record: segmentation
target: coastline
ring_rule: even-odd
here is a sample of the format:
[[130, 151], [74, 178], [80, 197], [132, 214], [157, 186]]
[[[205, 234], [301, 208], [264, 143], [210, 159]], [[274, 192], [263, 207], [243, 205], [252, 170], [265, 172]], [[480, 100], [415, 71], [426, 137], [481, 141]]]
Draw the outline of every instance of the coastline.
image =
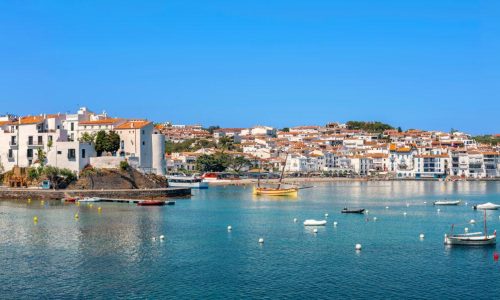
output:
[[[284, 178], [282, 182], [286, 184], [295, 184], [297, 185], [311, 183], [338, 182], [404, 182], [408, 181], [413, 182], [423, 182], [421, 181], [430, 182], [488, 182], [493, 181], [495, 182], [500, 181], [500, 178], [467, 179], [452, 181], [443, 181], [438, 179], [430, 178], [417, 179], [413, 178], [403, 179], [384, 179], [362, 178], [352, 178], [336, 177], [332, 178], [318, 177], [308, 177], [306, 178]], [[233, 180], [217, 182], [209, 182], [209, 186], [228, 186], [251, 185], [257, 184], [257, 179], [239, 179], [237, 180]], [[261, 180], [262, 184], [268, 183], [277, 184], [279, 181], [279, 179], [267, 179], [265, 180]]]

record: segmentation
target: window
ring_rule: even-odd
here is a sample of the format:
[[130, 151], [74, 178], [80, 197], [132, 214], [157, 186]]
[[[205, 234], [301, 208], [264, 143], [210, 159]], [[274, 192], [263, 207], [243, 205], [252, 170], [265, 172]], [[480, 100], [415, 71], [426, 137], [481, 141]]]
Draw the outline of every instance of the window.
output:
[[53, 136], [51, 135], [48, 136], [48, 141], [51, 142], [53, 141]]
[[145, 130], [142, 130], [142, 134], [145, 134]]
[[12, 159], [13, 157], [13, 151], [14, 150], [10, 149], [8, 151], [8, 158]]
[[68, 159], [75, 159], [76, 157], [76, 153], [75, 149], [68, 149]]
[[28, 139], [28, 145], [33, 145], [33, 136], [29, 136]]
[[82, 152], [81, 157], [84, 158], [86, 157], [86, 150], [84, 149], [82, 149], [81, 154]]
[[74, 131], [74, 125], [73, 121], [70, 125], [71, 128], [70, 131]]
[[142, 143], [143, 147], [145, 145], [145, 141], [143, 141]]
[[60, 155], [63, 153], [61, 151], [57, 151], [57, 154]]
[[43, 145], [43, 136], [38, 136], [38, 145]]
[[32, 158], [33, 156], [33, 149], [27, 149], [27, 156], [28, 158]]

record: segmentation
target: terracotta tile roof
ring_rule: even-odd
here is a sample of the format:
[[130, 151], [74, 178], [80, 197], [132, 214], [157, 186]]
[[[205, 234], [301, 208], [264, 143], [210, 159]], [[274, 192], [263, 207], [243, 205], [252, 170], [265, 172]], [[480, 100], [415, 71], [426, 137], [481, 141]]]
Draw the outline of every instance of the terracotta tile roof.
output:
[[91, 121], [87, 121], [79, 122], [79, 125], [113, 125], [123, 121], [123, 119], [117, 118], [105, 118], [107, 119], [103, 119]]
[[12, 123], [16, 123], [22, 125], [32, 124], [36, 124], [40, 123], [44, 121], [44, 117], [42, 116], [26, 116], [20, 118], [20, 122], [13, 121], [15, 122]]
[[146, 120], [130, 120], [132, 121], [128, 121], [114, 128], [117, 130], [138, 129], [140, 129], [150, 124], [151, 124], [151, 122]]

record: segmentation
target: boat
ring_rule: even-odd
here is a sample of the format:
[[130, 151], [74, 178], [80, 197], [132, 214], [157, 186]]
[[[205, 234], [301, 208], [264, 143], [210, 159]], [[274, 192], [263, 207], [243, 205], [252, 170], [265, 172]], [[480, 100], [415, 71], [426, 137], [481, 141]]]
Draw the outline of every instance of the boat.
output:
[[365, 209], [361, 208], [362, 209], [349, 209], [346, 207], [340, 211], [342, 212], [340, 213], [344, 213], [359, 214], [364, 214]]
[[86, 197], [82, 199], [78, 199], [77, 201], [80, 202], [97, 202], [101, 201], [101, 198], [97, 197]]
[[240, 179], [239, 175], [230, 173], [216, 172], [207, 172], [202, 175], [202, 181], [208, 183], [231, 183], [235, 181]]
[[299, 188], [295, 186], [292, 186], [284, 188], [282, 186], [282, 182], [284, 175], [286, 163], [288, 155], [289, 154], [287, 154], [283, 168], [276, 188], [272, 187], [261, 187], [260, 184], [260, 177], [259, 175], [257, 186], [253, 188], [253, 194], [258, 195], [281, 196], [297, 196]]
[[327, 222], [326, 220], [320, 220], [308, 219], [310, 220], [305, 220], [303, 224], [305, 225], [303, 226], [324, 226], [328, 223]]
[[77, 197], [67, 197], [60, 199], [64, 202], [68, 202], [72, 203], [77, 201], [80, 199]]
[[488, 210], [498, 210], [496, 209], [500, 208], [500, 205], [489, 202], [487, 203], [476, 205], [474, 205], [473, 208], [477, 210], [477, 209]]
[[165, 201], [155, 200], [142, 200], [137, 203], [137, 206], [162, 206], [166, 204]]
[[461, 201], [459, 200], [440, 200], [433, 202], [433, 205], [447, 205], [445, 206], [459, 205]]
[[175, 205], [176, 203], [176, 201], [166, 201], [166, 203], [165, 201], [166, 205]]
[[196, 176], [187, 176], [183, 174], [181, 175], [173, 175], [167, 176], [168, 185], [171, 187], [185, 187], [201, 189], [207, 189], [208, 187], [208, 182], [203, 181], [203, 178]]
[[467, 233], [461, 234], [453, 234], [454, 225], [452, 225], [450, 234], [445, 234], [444, 239], [444, 245], [462, 245], [477, 246], [496, 245], [496, 230], [489, 236], [487, 232], [486, 217], [486, 211], [484, 211], [484, 232]]

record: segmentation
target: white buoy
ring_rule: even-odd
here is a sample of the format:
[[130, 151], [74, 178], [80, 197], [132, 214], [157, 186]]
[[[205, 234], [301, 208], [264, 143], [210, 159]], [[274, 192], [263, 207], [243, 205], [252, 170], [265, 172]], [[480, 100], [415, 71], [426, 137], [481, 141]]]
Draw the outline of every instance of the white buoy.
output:
[[330, 215], [327, 213], [325, 213], [325, 217], [328, 217]]
[[339, 222], [335, 221], [332, 223], [334, 224], [332, 225], [336, 227], [338, 223]]
[[465, 233], [468, 233], [469, 232], [469, 228], [467, 227], [465, 227], [464, 230]]
[[389, 206], [384, 207], [387, 209], [389, 209]]
[[360, 251], [362, 249], [362, 245], [360, 244], [356, 244], [355, 246], [355, 250]]
[[156, 237], [152, 237], [152, 241], [156, 241]]
[[422, 203], [427, 204], [427, 202], [425, 201]]
[[295, 218], [292, 220], [296, 223], [298, 221], [297, 218]]
[[422, 233], [419, 235], [420, 239], [424, 239], [425, 237], [426, 236]]
[[373, 221], [377, 221], [377, 217], [373, 217]]
[[470, 224], [474, 224], [477, 222], [473, 219], [471, 219], [470, 222]]
[[406, 207], [409, 207], [411, 205], [408, 203], [406, 203]]
[[232, 230], [232, 226], [230, 224], [228, 227], [227, 225], [227, 230], [230, 231]]
[[404, 212], [403, 215], [406, 216], [407, 214], [407, 212]]
[[263, 238], [259, 238], [258, 242], [261, 244], [263, 244], [264, 243], [264, 239]]
[[368, 214], [369, 212], [368, 208], [366, 211], [365, 209], [365, 213]]
[[466, 207], [468, 204], [468, 202], [465, 202]]
[[165, 238], [165, 236], [164, 235], [160, 235], [160, 240], [164, 240]]
[[438, 213], [442, 210], [438, 208], [437, 211]]
[[319, 230], [315, 228], [313, 231], [315, 233], [319, 232], [317, 231]]

